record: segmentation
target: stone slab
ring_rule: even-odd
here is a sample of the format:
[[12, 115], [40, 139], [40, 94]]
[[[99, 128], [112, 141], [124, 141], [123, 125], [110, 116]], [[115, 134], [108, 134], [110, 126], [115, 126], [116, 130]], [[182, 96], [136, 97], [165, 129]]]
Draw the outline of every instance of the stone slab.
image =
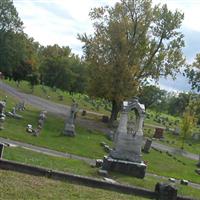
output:
[[105, 156], [103, 160], [103, 162], [102, 169], [105, 170], [110, 171], [114, 171], [126, 174], [139, 178], [145, 178], [146, 166], [143, 162], [139, 163], [128, 161], [114, 159], [109, 157]]

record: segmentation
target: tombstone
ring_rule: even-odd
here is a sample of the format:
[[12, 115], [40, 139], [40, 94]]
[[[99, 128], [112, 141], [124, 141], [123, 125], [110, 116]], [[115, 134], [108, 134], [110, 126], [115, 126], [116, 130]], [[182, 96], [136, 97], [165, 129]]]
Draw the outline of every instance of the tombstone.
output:
[[199, 156], [199, 160], [197, 164], [198, 167], [200, 167], [200, 154]]
[[102, 117], [102, 122], [104, 123], [108, 123], [109, 121], [109, 117], [104, 115]]
[[4, 145], [5, 144], [0, 143], [0, 159], [4, 158], [3, 157]]
[[155, 199], [160, 200], [176, 200], [177, 198], [177, 189], [173, 186], [169, 184], [165, 183], [157, 183], [155, 187], [155, 191], [157, 194], [157, 198]]
[[22, 117], [22, 116], [16, 113], [16, 107], [13, 107], [11, 112], [8, 112], [6, 115], [10, 117], [12, 117], [16, 119], [21, 119]]
[[75, 131], [75, 127], [74, 123], [76, 118], [76, 114], [78, 111], [78, 104], [74, 102], [71, 107], [70, 114], [70, 115], [67, 119], [65, 124], [65, 128], [64, 129], [63, 134], [69, 136], [74, 136], [76, 135]]
[[151, 146], [152, 142], [152, 140], [151, 139], [147, 139], [144, 146], [143, 151], [145, 153], [149, 153], [150, 151]]
[[33, 131], [32, 125], [30, 124], [28, 124], [26, 128], [26, 130], [28, 133], [32, 133]]
[[160, 128], [155, 128], [155, 132], [153, 137], [159, 139], [163, 138], [163, 135], [164, 129]]
[[25, 102], [23, 101], [21, 102], [18, 103], [18, 105], [17, 103], [15, 107], [16, 111], [24, 111], [25, 109]]
[[178, 127], [176, 127], [173, 132], [174, 135], [180, 135], [180, 128]]
[[199, 140], [200, 138], [200, 133], [194, 133], [193, 132], [192, 137], [194, 140]]
[[4, 129], [3, 124], [5, 120], [5, 116], [4, 111], [6, 104], [4, 101], [0, 101], [0, 130], [3, 130]]
[[84, 116], [86, 116], [87, 112], [86, 110], [83, 110], [81, 115]]
[[[123, 102], [123, 107], [121, 112], [120, 121], [116, 132], [114, 138], [114, 149], [110, 151], [109, 155], [104, 157], [102, 168], [103, 170], [112, 171], [116, 171], [134, 176], [140, 178], [144, 178], [146, 169], [146, 165], [144, 163], [141, 159], [141, 149], [143, 138], [143, 124], [145, 113], [145, 109], [144, 105], [140, 104], [136, 98], [135, 98], [130, 101]], [[129, 133], [127, 128], [128, 122], [128, 112], [132, 111], [133, 109], [136, 115], [135, 124], [135, 130]]]

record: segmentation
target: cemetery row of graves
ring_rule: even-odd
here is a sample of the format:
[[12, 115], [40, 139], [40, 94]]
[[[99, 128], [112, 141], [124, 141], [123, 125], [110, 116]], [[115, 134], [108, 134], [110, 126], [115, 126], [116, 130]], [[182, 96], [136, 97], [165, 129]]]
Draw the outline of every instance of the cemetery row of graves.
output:
[[[14, 99], [5, 92], [1, 91], [2, 100], [6, 101], [5, 110], [6, 117], [2, 124], [3, 128], [0, 133], [1, 137], [12, 139], [32, 144], [36, 146], [40, 146], [59, 151], [73, 154], [88, 158], [97, 159], [102, 159], [104, 155], [108, 155], [113, 146], [113, 143], [107, 135], [103, 133], [87, 129], [87, 128], [76, 125], [76, 133], [75, 137], [68, 137], [64, 134], [66, 126], [66, 119], [54, 115], [42, 110], [38, 110], [29, 105], [27, 105], [21, 100]], [[189, 185], [182, 185], [180, 180], [188, 180], [189, 182], [200, 183], [200, 179], [197, 172], [198, 167], [196, 166], [197, 162], [177, 155], [161, 151], [155, 148], [146, 151], [150, 153], [143, 153], [143, 159], [147, 166], [147, 173], [152, 175], [148, 175], [142, 180], [115, 172], [109, 173], [109, 177], [118, 182], [122, 183], [135, 185], [147, 188], [153, 190], [157, 182], [162, 182], [164, 177], [166, 181], [175, 181], [178, 188], [179, 194], [198, 198], [199, 194], [199, 189], [194, 188]], [[46, 167], [88, 176], [102, 178], [98, 168], [92, 167], [87, 163], [77, 160], [51, 157], [43, 155], [17, 147], [13, 148], [5, 148], [4, 158], [17, 161], [24, 163]], [[153, 128], [145, 127], [144, 136], [150, 136], [148, 132], [152, 131], [152, 136], [156, 134], [164, 140], [162, 137], [171, 134], [160, 131], [153, 131]], [[172, 134], [174, 142], [178, 136]], [[81, 115], [79, 112], [76, 117], [87, 117]], [[193, 148], [197, 145], [193, 144], [189, 148]], [[173, 145], [170, 139], [168, 145]], [[159, 159], [161, 155], [163, 159]], [[172, 165], [168, 165], [169, 161]], [[152, 174], [158, 175], [157, 177]]]

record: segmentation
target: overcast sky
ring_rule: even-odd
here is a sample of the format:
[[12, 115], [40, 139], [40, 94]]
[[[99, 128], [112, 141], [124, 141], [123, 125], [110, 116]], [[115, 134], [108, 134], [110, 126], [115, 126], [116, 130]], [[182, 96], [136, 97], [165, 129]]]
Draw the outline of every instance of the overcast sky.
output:
[[[91, 21], [88, 16], [90, 9], [96, 7], [104, 5], [114, 5], [118, 0], [13, 0], [15, 7], [16, 7], [20, 17], [24, 23], [24, 31], [31, 37], [32, 37], [42, 45], [50, 45], [57, 44], [61, 46], [69, 46], [72, 50], [73, 53], [82, 55], [82, 43], [77, 38], [77, 33], [92, 33], [92, 28]], [[182, 31], [184, 33], [186, 46], [184, 52], [188, 62], [191, 63], [195, 57], [196, 53], [200, 53], [200, 45], [198, 40], [200, 35], [200, 0], [153, 0], [154, 3], [167, 3], [168, 7], [173, 10], [177, 9], [185, 13], [185, 18], [183, 22]], [[176, 81], [161, 79], [160, 84], [163, 89], [174, 90], [185, 91], [190, 89], [185, 78], [179, 74]]]

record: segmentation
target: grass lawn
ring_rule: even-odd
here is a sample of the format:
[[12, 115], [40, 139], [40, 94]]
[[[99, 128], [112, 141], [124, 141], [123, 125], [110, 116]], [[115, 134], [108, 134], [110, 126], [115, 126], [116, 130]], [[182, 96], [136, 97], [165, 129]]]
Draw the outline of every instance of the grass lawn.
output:
[[[24, 117], [19, 120], [14, 118], [6, 117], [4, 124], [4, 130], [0, 131], [0, 137], [2, 137], [24, 142], [38, 146], [46, 147], [52, 149], [63, 152], [66, 152], [83, 156], [85, 157], [94, 158], [102, 157], [104, 155], [104, 151], [100, 144], [103, 141], [110, 145], [111, 145], [111, 141], [106, 138], [105, 134], [94, 131], [92, 131], [77, 125], [76, 130], [77, 134], [76, 137], [68, 137], [61, 134], [64, 129], [64, 125], [65, 123], [63, 118], [55, 116], [51, 114], [47, 113], [47, 118], [44, 124], [44, 126], [39, 136], [35, 137], [28, 133], [26, 131], [27, 124], [32, 124], [35, 129], [37, 125], [38, 118], [40, 111], [30, 106], [25, 106], [28, 108], [22, 112], [16, 112]], [[4, 97], [8, 96], [7, 100], [6, 111], [11, 111], [12, 108], [18, 101], [0, 90], [0, 96]]]
[[[19, 148], [5, 148], [4, 154], [4, 158], [10, 160], [33, 165], [40, 166], [56, 170], [68, 172], [86, 176], [98, 178], [102, 178], [97, 173], [98, 168], [93, 168], [83, 161], [71, 159], [61, 158], [46, 155]], [[147, 172], [152, 172], [164, 176], [178, 178], [182, 178], [186, 179], [190, 176], [193, 177], [195, 182], [199, 182], [199, 178], [195, 173], [193, 174], [191, 169], [192, 165], [186, 165], [184, 169], [180, 170], [180, 166], [172, 161], [167, 161], [171, 163], [169, 170], [167, 164], [165, 160], [167, 160], [167, 156], [163, 155], [163, 159], [157, 159], [159, 155], [156, 151], [152, 151], [151, 153], [146, 156], [148, 160], [151, 160], [147, 168]], [[153, 191], [157, 182], [167, 182], [163, 179], [158, 177], [147, 176], [143, 179], [139, 179], [125, 175], [117, 173], [110, 173], [111, 178], [121, 183], [142, 187], [147, 188]], [[200, 190], [178, 184], [177, 183], [178, 190], [178, 194], [183, 195], [194, 197], [200, 197]], [[163, 160], [165, 166], [159, 162], [156, 160]], [[191, 179], [188, 180], [192, 181]], [[160, 169], [163, 168], [163, 170]]]
[[65, 199], [74, 200], [82, 199], [87, 200], [93, 200], [94, 198], [100, 200], [145, 200], [145, 198], [137, 197], [133, 195], [128, 195], [110, 191], [100, 189], [96, 189], [84, 186], [77, 185], [66, 182], [57, 181], [42, 177], [28, 175], [15, 172], [0, 170], [1, 183], [0, 186], [0, 199], [11, 200], [20, 200], [24, 199], [33, 200], [37, 199], [44, 200], [50, 200], [48, 199], [55, 200], [67, 200]]

